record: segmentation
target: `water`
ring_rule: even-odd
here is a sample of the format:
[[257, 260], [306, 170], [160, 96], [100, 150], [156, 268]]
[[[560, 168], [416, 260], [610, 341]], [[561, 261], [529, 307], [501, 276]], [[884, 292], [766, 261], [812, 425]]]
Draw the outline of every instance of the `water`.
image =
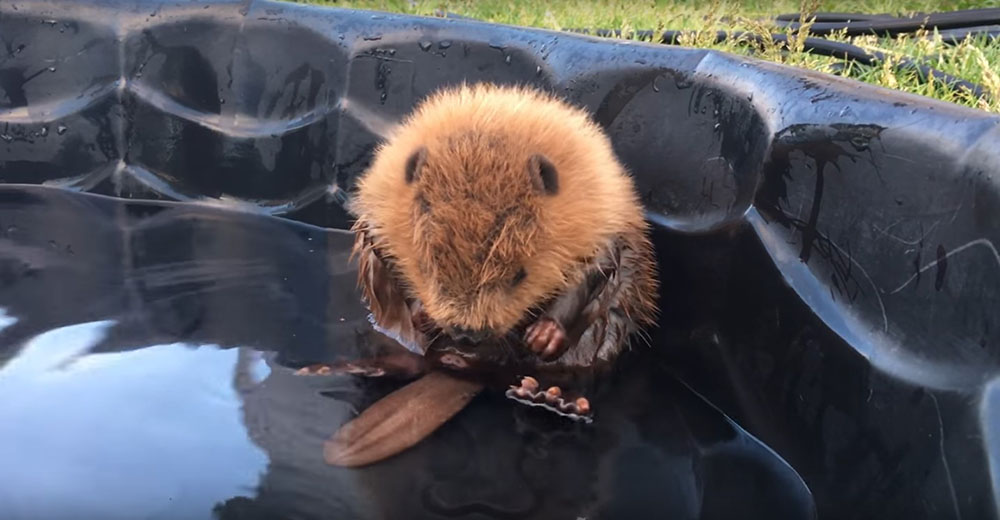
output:
[[368, 468], [331, 468], [322, 461], [321, 442], [354, 414], [396, 387], [396, 383], [343, 377], [305, 378], [291, 374], [297, 366], [363, 354], [372, 333], [355, 289], [348, 233], [312, 228], [279, 219], [186, 205], [127, 202], [42, 188], [0, 187], [0, 231], [0, 258], [0, 461], [0, 516], [4, 518], [552, 518], [809, 518], [813, 500], [798, 475], [774, 454], [669, 375], [662, 361], [640, 357], [628, 360], [613, 384], [592, 399], [596, 415], [593, 425], [572, 424], [490, 394], [481, 395], [457, 417], [411, 451]]
[[105, 338], [114, 321], [71, 324], [51, 330], [30, 339], [0, 373], [0, 440], [0, 479], [4, 484], [0, 499], [5, 518], [71, 518], [83, 512], [82, 518], [146, 518], [160, 516], [202, 518], [217, 502], [252, 491], [268, 463], [267, 453], [251, 441], [245, 429], [240, 397], [231, 379], [241, 368], [260, 378], [267, 373], [266, 365], [253, 358], [240, 363], [247, 354], [237, 349], [221, 350], [212, 346], [182, 343], [154, 345], [132, 351], [95, 353], [91, 350]]

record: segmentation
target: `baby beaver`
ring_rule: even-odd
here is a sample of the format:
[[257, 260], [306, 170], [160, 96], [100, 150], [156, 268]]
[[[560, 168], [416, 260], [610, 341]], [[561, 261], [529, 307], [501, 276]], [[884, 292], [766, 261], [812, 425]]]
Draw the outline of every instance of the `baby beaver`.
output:
[[[614, 153], [609, 139], [585, 112], [551, 95], [531, 88], [478, 84], [444, 88], [421, 102], [376, 151], [373, 163], [361, 178], [350, 209], [355, 215], [355, 254], [359, 260], [359, 284], [376, 326], [426, 360], [421, 363], [351, 365], [350, 371], [380, 376], [399, 366], [409, 367], [410, 376], [427, 369], [427, 358], [435, 368], [465, 369], [471, 366], [483, 373], [486, 358], [492, 366], [517, 366], [523, 376], [578, 370], [598, 370], [611, 364], [640, 330], [654, 322], [658, 279], [648, 229], [634, 183]], [[563, 400], [559, 387], [535, 393], [536, 379], [528, 378], [508, 390], [508, 396], [529, 404], [554, 404], [553, 408], [590, 414], [587, 399]], [[422, 408], [414, 403], [409, 412], [381, 410], [379, 422], [394, 414], [398, 421]], [[445, 421], [469, 400], [458, 399], [456, 409], [429, 415]], [[450, 354], [431, 353], [441, 343]], [[468, 380], [455, 387], [469, 391]], [[444, 405], [428, 401], [424, 409]], [[422, 390], [418, 395], [440, 395]], [[355, 426], [351, 431], [372, 432]]]
[[375, 160], [360, 181], [353, 205], [361, 264], [359, 280], [377, 323], [413, 347], [427, 346], [426, 330], [434, 327], [458, 339], [476, 342], [523, 332], [525, 343], [546, 362], [589, 366], [601, 361], [611, 361], [626, 346], [629, 335], [653, 321], [656, 291], [655, 264], [640, 203], [632, 180], [614, 155], [609, 139], [585, 112], [535, 89], [479, 84], [442, 90], [423, 101], [376, 152]]

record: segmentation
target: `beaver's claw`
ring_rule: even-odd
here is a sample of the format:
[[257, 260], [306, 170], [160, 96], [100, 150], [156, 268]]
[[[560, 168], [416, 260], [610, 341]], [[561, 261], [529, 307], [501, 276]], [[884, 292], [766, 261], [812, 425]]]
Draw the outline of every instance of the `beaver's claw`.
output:
[[409, 353], [383, 356], [367, 359], [359, 359], [348, 361], [339, 361], [329, 364], [315, 364], [300, 368], [294, 373], [298, 375], [310, 376], [345, 375], [355, 375], [365, 377], [379, 377], [414, 378], [426, 372], [426, 367], [422, 358]]
[[386, 371], [383, 367], [372, 364], [357, 362], [342, 362], [331, 364], [316, 364], [303, 367], [295, 371], [295, 375], [314, 376], [340, 375], [344, 374], [357, 375], [365, 377], [380, 377], [386, 375]]
[[525, 341], [531, 350], [542, 359], [548, 361], [553, 360], [562, 355], [567, 346], [566, 333], [562, 326], [554, 319], [547, 317], [542, 317], [527, 328], [525, 336]]
[[531, 377], [523, 377], [519, 385], [511, 385], [504, 395], [514, 400], [530, 406], [539, 406], [573, 420], [589, 423], [593, 420], [589, 401], [584, 397], [579, 397], [574, 400], [570, 400], [564, 397], [559, 387], [553, 386], [544, 391], [541, 391], [537, 380]]

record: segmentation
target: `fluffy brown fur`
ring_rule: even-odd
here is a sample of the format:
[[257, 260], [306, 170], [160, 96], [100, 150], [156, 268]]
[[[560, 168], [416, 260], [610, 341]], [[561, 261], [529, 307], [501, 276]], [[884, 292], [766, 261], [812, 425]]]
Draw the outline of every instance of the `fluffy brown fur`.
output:
[[[393, 324], [403, 338], [419, 336], [406, 317], [422, 309], [436, 325], [447, 331], [470, 330], [501, 336], [540, 312], [539, 306], [583, 283], [590, 272], [607, 262], [628, 264], [615, 275], [622, 278], [604, 309], [625, 314], [623, 336], [653, 320], [656, 280], [647, 227], [632, 180], [615, 156], [608, 138], [584, 111], [536, 89], [479, 84], [444, 89], [425, 99], [377, 150], [373, 163], [360, 181], [352, 210], [356, 214], [362, 283], [376, 322]], [[395, 284], [386, 282], [380, 270], [395, 272]]]

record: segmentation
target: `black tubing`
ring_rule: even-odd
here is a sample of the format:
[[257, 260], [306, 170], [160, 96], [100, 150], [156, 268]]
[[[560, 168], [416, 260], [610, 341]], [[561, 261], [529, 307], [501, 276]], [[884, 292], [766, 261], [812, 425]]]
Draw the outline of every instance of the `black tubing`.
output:
[[[860, 19], [862, 15], [835, 13], [828, 13], [843, 20], [837, 21], [818, 21], [808, 27], [809, 34], [824, 36], [845, 31], [848, 36], [868, 35], [891, 36], [914, 32], [923, 28], [929, 29], [936, 28], [940, 30], [988, 25], [1000, 23], [1000, 8], [986, 8], [914, 15], [913, 17]], [[798, 14], [786, 14], [776, 17], [775, 21], [779, 26], [797, 30], [801, 28]], [[826, 13], [816, 13], [817, 21], [821, 15]], [[842, 19], [849, 19], [853, 21], [846, 22]]]
[[[862, 64], [871, 65], [887, 59], [887, 55], [878, 51], [868, 51], [852, 44], [813, 37], [806, 37], [803, 43], [804, 49], [819, 55], [834, 57], [847, 60], [854, 60]], [[990, 95], [984, 87], [933, 68], [909, 58], [903, 58], [897, 63], [899, 68], [916, 70], [921, 79], [926, 81], [928, 77], [932, 77], [953, 89], [965, 89], [977, 97], [991, 99]], [[716, 31], [714, 42], [720, 43], [729, 39], [737, 40], [741, 39], [760, 45], [765, 44], [765, 38], [760, 34], [742, 31]], [[692, 34], [692, 31], [666, 30], [659, 35], [659, 43], [671, 45], [679, 44], [680, 37], [685, 34]], [[621, 37], [622, 31], [618, 30], [598, 29], [592, 32], [588, 30], [571, 30], [569, 31], [606, 37]], [[775, 42], [779, 43], [783, 49], [788, 49], [789, 37], [782, 33], [773, 33], [770, 38]], [[630, 34], [642, 40], [652, 42], [655, 32], [647, 30], [640, 30]]]
[[[819, 55], [834, 57], [846, 60], [853, 60], [866, 65], [872, 65], [886, 60], [888, 56], [880, 51], [868, 51], [860, 47], [847, 43], [813, 37], [805, 37], [803, 44], [804, 49]], [[928, 76], [947, 85], [953, 89], [963, 88], [977, 97], [989, 99], [990, 95], [984, 87], [933, 68], [909, 58], [903, 58], [897, 63], [899, 68], [915, 70], [921, 79], [927, 81]], [[719, 43], [729, 38], [750, 40], [759, 45], [764, 43], [764, 37], [755, 33], [737, 31], [730, 33], [723, 31], [717, 31], [715, 42]], [[660, 43], [671, 44], [677, 44], [683, 31], [664, 31], [660, 39]], [[788, 35], [780, 33], [771, 34], [771, 39], [787, 50], [789, 41]]]
[[[835, 22], [866, 21], [881, 20], [898, 19], [894, 16], [889, 14], [850, 13], [822, 12], [812, 14], [816, 22]], [[773, 19], [782, 22], [795, 22], [800, 20], [800, 13], [787, 13], [778, 15]]]
[[950, 29], [938, 31], [944, 43], [949, 44], [958, 44], [970, 38], [985, 36], [994, 39], [1000, 38], [1000, 24], [984, 25], [974, 27]]
[[[887, 14], [847, 13], [826, 12], [814, 13], [815, 23], [808, 28], [809, 35], [828, 35], [846, 29], [849, 36], [865, 34], [896, 35], [915, 32], [920, 29], [937, 29], [947, 43], [959, 43], [967, 38], [985, 34], [993, 38], [1000, 37], [1000, 8], [978, 9], [915, 15], [910, 17], [897, 17]], [[776, 22], [779, 26], [798, 30], [800, 26], [800, 13], [785, 13], [768, 20]], [[458, 19], [473, 19], [473, 18], [436, 9], [435, 16]], [[585, 29], [566, 29], [571, 32], [585, 32]], [[597, 31], [605, 31], [608, 29], [597, 29]], [[653, 31], [646, 30], [641, 33]]]
[[[803, 43], [803, 49], [820, 55], [855, 61], [868, 66], [887, 59], [887, 54], [877, 51], [868, 51], [852, 44], [814, 37], [806, 37]], [[992, 97], [984, 86], [951, 75], [910, 58], [903, 58], [897, 64], [897, 68], [915, 70], [922, 81], [932, 78], [955, 90], [964, 89], [976, 97], [991, 101]], [[988, 12], [1000, 19], [1000, 9], [979, 9], [927, 15], [920, 20], [933, 20], [937, 23], [951, 24], [955, 27], [961, 27], [955, 24], [966, 23], [974, 15]], [[879, 23], [899, 22], [914, 23], [915, 18], [896, 18], [889, 15], [866, 15], [854, 13], [816, 13], [817, 19], [821, 16], [825, 19], [858, 19], [868, 16], [870, 26]], [[945, 42], [956, 43], [981, 34], [1000, 35], [1000, 26], [980, 26], [952, 29], [960, 32], [948, 33]], [[748, 40], [761, 46], [765, 38], [759, 34], [742, 31], [716, 31], [714, 43], [720, 43], [730, 38]], [[590, 34], [602, 37], [623, 37], [620, 29], [597, 29], [569, 28], [564, 31], [582, 34]], [[666, 30], [659, 34], [659, 43], [671, 45], [679, 44], [680, 36], [694, 31]], [[624, 35], [644, 41], [653, 41], [657, 32], [651, 30], [637, 30]], [[772, 33], [771, 40], [780, 43], [783, 49], [788, 49], [788, 34]], [[439, 10], [435, 14], [442, 17], [468, 20], [473, 18]], [[798, 18], [797, 14], [781, 14], [776, 19]], [[851, 23], [839, 23], [841, 29]], [[942, 15], [956, 15], [948, 17]]]

